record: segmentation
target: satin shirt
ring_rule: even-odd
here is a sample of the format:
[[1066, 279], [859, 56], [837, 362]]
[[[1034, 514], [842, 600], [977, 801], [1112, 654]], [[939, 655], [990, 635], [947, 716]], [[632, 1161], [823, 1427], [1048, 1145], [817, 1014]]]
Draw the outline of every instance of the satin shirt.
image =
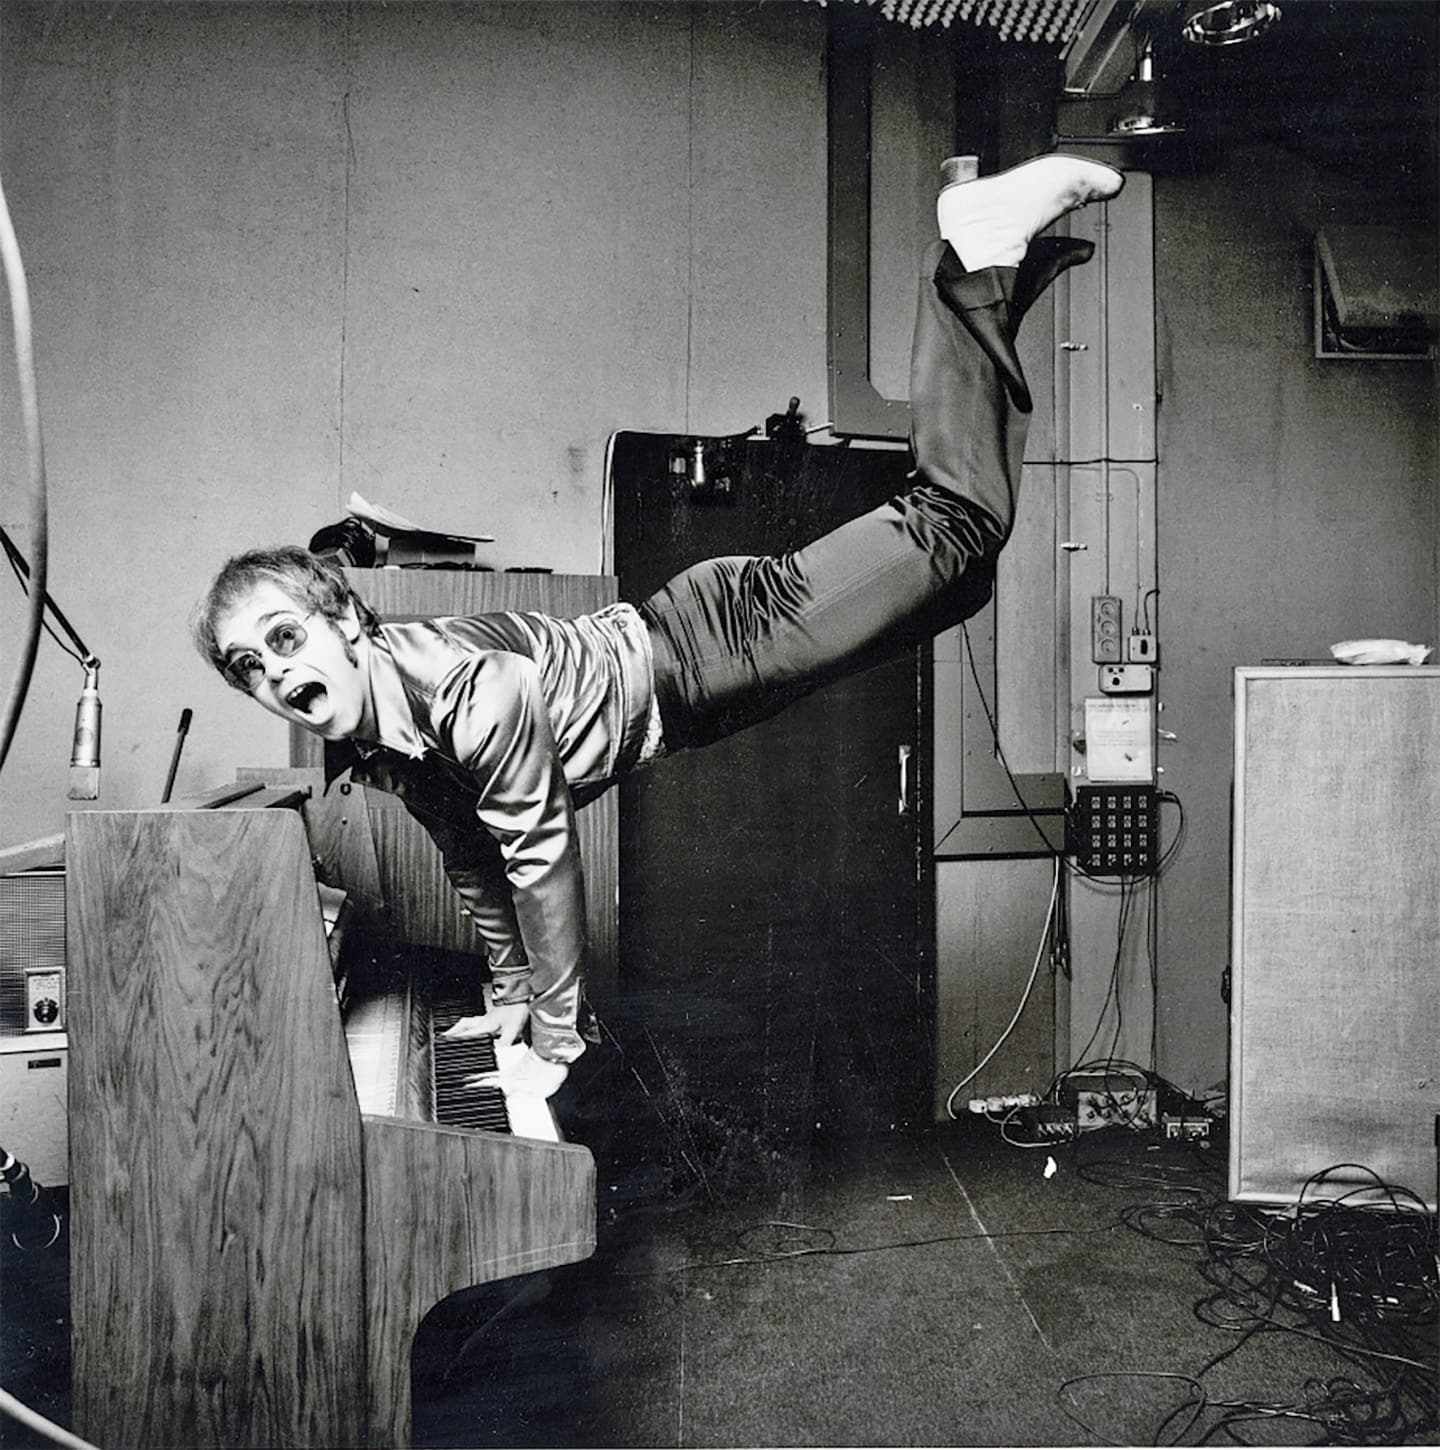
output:
[[586, 928], [584, 888], [574, 813], [638, 764], [654, 714], [653, 661], [648, 630], [633, 606], [619, 603], [574, 620], [514, 612], [383, 625], [371, 642], [370, 686], [379, 744], [351, 740], [326, 746], [326, 785], [348, 768], [353, 782], [394, 793], [425, 828], [441, 851], [445, 869], [486, 945], [496, 1003], [530, 1001], [531, 1044], [542, 1057], [569, 1062], [585, 1050], [579, 1030]]

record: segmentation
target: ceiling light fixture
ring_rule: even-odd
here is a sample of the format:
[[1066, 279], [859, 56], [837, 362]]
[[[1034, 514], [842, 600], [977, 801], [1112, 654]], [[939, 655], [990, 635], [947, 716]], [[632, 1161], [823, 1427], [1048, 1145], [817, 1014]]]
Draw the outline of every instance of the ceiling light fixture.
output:
[[1111, 118], [1108, 129], [1111, 136], [1130, 137], [1147, 137], [1179, 133], [1186, 129], [1184, 123], [1168, 109], [1159, 93], [1152, 47], [1147, 39], [1141, 52], [1136, 75], [1120, 92], [1118, 109]]
[[1182, 24], [1182, 36], [1191, 43], [1211, 47], [1219, 47], [1244, 43], [1256, 39], [1281, 18], [1280, 6], [1269, 0], [1208, 0], [1190, 7]]

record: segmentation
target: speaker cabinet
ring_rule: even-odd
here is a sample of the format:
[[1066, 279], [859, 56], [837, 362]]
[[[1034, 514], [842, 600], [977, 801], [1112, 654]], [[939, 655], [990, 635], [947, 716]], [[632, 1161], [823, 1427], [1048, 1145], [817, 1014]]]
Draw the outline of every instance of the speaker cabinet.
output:
[[[1264, 1203], [1339, 1197], [1371, 1181], [1364, 1168], [1436, 1205], [1435, 1121], [1440, 1109], [1440, 668], [1391, 666], [1238, 668], [1235, 677], [1235, 759], [1232, 880], [1232, 959], [1229, 1186], [1231, 1199]], [[1333, 1167], [1322, 1186], [1305, 1188], [1312, 1176]]]
[[35, 1181], [52, 1188], [68, 1182], [67, 1041], [64, 1031], [64, 1007], [66, 875], [59, 869], [0, 872], [0, 1145], [27, 1164]]
[[0, 1038], [59, 1024], [33, 1022], [26, 976], [36, 969], [65, 970], [65, 873], [60, 870], [35, 870], [0, 874]]

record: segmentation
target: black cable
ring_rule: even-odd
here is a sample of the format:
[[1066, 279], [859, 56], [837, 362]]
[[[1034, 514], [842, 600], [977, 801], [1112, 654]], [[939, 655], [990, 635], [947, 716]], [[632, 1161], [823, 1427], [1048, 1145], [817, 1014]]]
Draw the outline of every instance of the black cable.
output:
[[[1016, 800], [1049, 854], [1060, 857], [1069, 872], [1104, 885], [1114, 884], [1114, 878], [1093, 873], [1069, 857], [1064, 844], [1057, 846], [1047, 835], [1036, 814], [1026, 802], [1006, 757], [1000, 740], [997, 718], [991, 707], [980, 680], [966, 623], [961, 622], [960, 631], [965, 647], [970, 673], [991, 734], [996, 758], [1000, 764]], [[963, 817], [955, 822], [936, 843], [933, 850], [937, 851], [962, 823]]]
[[[1201, 1276], [1212, 1289], [1193, 1306], [1198, 1321], [1236, 1336], [1189, 1376], [1202, 1398], [1183, 1402], [1165, 1415], [1148, 1443], [1175, 1445], [1200, 1427], [1196, 1443], [1275, 1443], [1273, 1437], [1250, 1441], [1246, 1429], [1287, 1423], [1313, 1426], [1324, 1444], [1411, 1443], [1436, 1429], [1440, 1370], [1436, 1358], [1440, 1295], [1433, 1243], [1434, 1217], [1416, 1193], [1391, 1185], [1361, 1164], [1336, 1164], [1310, 1176], [1291, 1209], [1269, 1211], [1228, 1202], [1222, 1187], [1184, 1177], [1166, 1164], [1098, 1160], [1076, 1169], [1081, 1178], [1117, 1190], [1158, 1189], [1158, 1197], [1123, 1209], [1120, 1222], [1147, 1239], [1194, 1253]], [[1350, 1367], [1348, 1372], [1307, 1379], [1298, 1394], [1271, 1400], [1215, 1400], [1204, 1387], [1207, 1376], [1260, 1335], [1279, 1333], [1323, 1345]], [[1057, 1392], [1063, 1404], [1074, 1381], [1065, 1381]]]
[[1156, 797], [1157, 802], [1167, 802], [1175, 805], [1181, 814], [1175, 837], [1167, 848], [1163, 850], [1158, 860], [1154, 875], [1157, 879], [1170, 860], [1178, 850], [1184, 838], [1186, 830], [1186, 821], [1183, 803], [1178, 795], [1169, 791], [1159, 791]]
[[[54, 616], [78, 647], [78, 651], [65, 643], [42, 615], [41, 626], [62, 651], [83, 664], [89, 652], [47, 591], [44, 600], [44, 608]], [[4, 528], [0, 525], [0, 545], [23, 592], [28, 597], [30, 593], [30, 571], [27, 563]]]
[[1121, 900], [1117, 926], [1116, 946], [1106, 992], [1098, 1014], [1096, 1024], [1079, 1057], [1084, 1059], [1100, 1033], [1111, 997], [1114, 996], [1117, 1023], [1110, 1054], [1103, 1061], [1112, 1061], [1118, 1044], [1123, 1014], [1120, 1001], [1119, 981], [1125, 938], [1134, 897], [1133, 884], [1126, 880], [1121, 882]]
[[[1173, 792], [1158, 792], [1156, 799], [1172, 802], [1180, 809], [1181, 819], [1176, 838], [1162, 854], [1153, 872], [1112, 875], [1104, 875], [1090, 871], [1068, 856], [1066, 845], [1056, 846], [1046, 834], [1036, 814], [1026, 803], [1006, 757], [1001, 743], [996, 716], [992, 710], [979, 676], [966, 624], [962, 622], [960, 630], [965, 646], [969, 670], [991, 734], [996, 758], [1001, 766], [1016, 800], [1049, 854], [1061, 856], [1070, 872], [1102, 885], [1111, 885], [1157, 877], [1179, 846], [1184, 834], [1184, 805]], [[933, 849], [937, 852], [963, 822], [963, 815], [937, 841]]]
[[0, 711], [0, 768], [4, 765], [16, 734], [33, 674], [43, 619], [45, 586], [48, 568], [48, 493], [38, 389], [34, 359], [30, 301], [23, 263], [3, 187], [0, 183], [0, 264], [9, 298], [20, 407], [25, 431], [30, 510], [30, 544], [33, 557], [35, 587], [31, 594], [15, 672]]
[[1085, 1228], [1050, 1228], [941, 1235], [917, 1239], [889, 1241], [872, 1245], [844, 1246], [837, 1244], [835, 1231], [827, 1227], [772, 1220], [746, 1226], [734, 1235], [734, 1242], [743, 1250], [752, 1236], [762, 1231], [785, 1230], [787, 1236], [810, 1234], [818, 1236], [820, 1242], [806, 1242], [802, 1237], [796, 1247], [757, 1253], [745, 1253], [728, 1259], [696, 1261], [650, 1270], [624, 1272], [621, 1277], [660, 1277], [709, 1269], [756, 1266], [812, 1257], [844, 1257], [957, 1243], [1021, 1238], [1078, 1237], [1110, 1232], [1121, 1226], [1119, 1220]]
[[1113, 1440], [1069, 1409], [1063, 1397], [1075, 1385], [1100, 1380], [1146, 1380], [1175, 1381], [1193, 1386], [1197, 1396], [1193, 1402], [1188, 1401], [1170, 1412], [1162, 1423], [1162, 1430], [1183, 1410], [1192, 1409], [1191, 1416], [1171, 1440], [1157, 1437], [1151, 1442], [1160, 1445], [1175, 1445], [1193, 1426], [1209, 1401], [1205, 1389], [1199, 1378], [1179, 1372], [1111, 1370], [1093, 1372], [1071, 1377], [1062, 1382], [1057, 1391], [1062, 1412], [1075, 1423], [1108, 1445], [1123, 1445], [1128, 1442]]
[[[1161, 592], [1158, 587], [1153, 587], [1146, 590], [1142, 597], [1141, 608], [1144, 628], [1143, 632], [1147, 634], [1153, 634], [1159, 631], [1151, 627], [1149, 608], [1149, 601], [1152, 596], [1158, 598]], [[1158, 606], [1157, 608], [1157, 625], [1158, 623]]]

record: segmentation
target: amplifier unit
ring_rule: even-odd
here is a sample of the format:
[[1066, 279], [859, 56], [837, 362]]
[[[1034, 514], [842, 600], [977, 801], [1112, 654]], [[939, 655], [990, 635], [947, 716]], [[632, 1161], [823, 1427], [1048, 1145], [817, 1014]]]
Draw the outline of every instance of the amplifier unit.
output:
[[30, 1005], [35, 969], [63, 972], [65, 965], [65, 872], [57, 868], [0, 875], [0, 1037], [18, 1035], [41, 1026], [53, 1031], [63, 1026], [63, 1020], [35, 1023], [30, 1020]]

